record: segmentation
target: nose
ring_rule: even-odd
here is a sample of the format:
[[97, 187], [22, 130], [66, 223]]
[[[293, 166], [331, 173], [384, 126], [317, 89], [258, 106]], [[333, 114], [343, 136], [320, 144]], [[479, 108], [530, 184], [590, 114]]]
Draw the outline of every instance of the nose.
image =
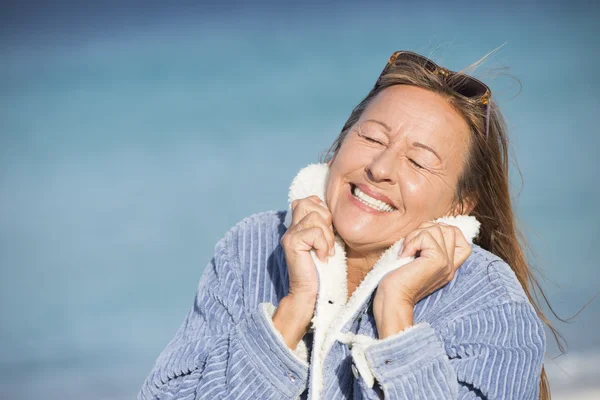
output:
[[398, 183], [397, 174], [398, 169], [396, 163], [396, 158], [393, 149], [388, 148], [378, 154], [365, 168], [368, 178], [374, 182], [394, 184]]

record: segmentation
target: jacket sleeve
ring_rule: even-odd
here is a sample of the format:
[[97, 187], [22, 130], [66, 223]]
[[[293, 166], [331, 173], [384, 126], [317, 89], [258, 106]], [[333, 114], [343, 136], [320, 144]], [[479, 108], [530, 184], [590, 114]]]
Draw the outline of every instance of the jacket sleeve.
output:
[[[370, 343], [352, 349], [354, 371], [361, 371], [357, 381], [361, 398], [370, 399], [523, 399], [538, 399], [541, 369], [545, 348], [545, 336], [541, 322], [530, 304], [522, 302], [511, 302], [484, 309], [459, 319], [442, 328], [440, 335], [427, 323], [419, 323], [383, 340], [374, 340]], [[377, 380], [378, 388], [373, 384]]]
[[272, 324], [272, 306], [262, 302], [256, 309], [244, 309], [243, 293], [236, 266], [231, 263], [227, 255], [227, 236], [216, 245], [214, 257], [205, 269], [200, 280], [194, 304], [175, 336], [159, 356], [151, 372], [138, 395], [138, 400], [186, 399], [295, 399], [305, 390], [307, 383], [308, 365], [288, 348]]

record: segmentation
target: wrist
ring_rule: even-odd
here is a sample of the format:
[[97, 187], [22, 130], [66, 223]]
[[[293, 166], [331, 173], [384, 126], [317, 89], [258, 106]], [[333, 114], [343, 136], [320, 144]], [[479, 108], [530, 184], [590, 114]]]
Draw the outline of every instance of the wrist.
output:
[[301, 291], [291, 290], [282, 300], [284, 299], [291, 304], [297, 305], [303, 308], [308, 309], [312, 312], [315, 306], [318, 293], [310, 291]]
[[389, 299], [384, 300], [383, 296], [379, 297], [377, 304], [374, 303], [374, 313], [379, 339], [384, 339], [400, 332], [401, 331], [414, 324], [414, 306], [410, 301], [404, 300]]
[[291, 349], [295, 349], [299, 342], [307, 331], [313, 316], [316, 300], [310, 297], [296, 296], [288, 295], [281, 300], [272, 319], [274, 327], [281, 333], [287, 346]]

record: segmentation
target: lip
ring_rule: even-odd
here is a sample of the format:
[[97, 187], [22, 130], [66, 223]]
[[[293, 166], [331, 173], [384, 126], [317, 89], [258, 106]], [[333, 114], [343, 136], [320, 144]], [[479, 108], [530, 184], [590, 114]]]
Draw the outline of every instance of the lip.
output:
[[358, 184], [350, 182], [350, 184], [359, 188], [362, 192], [375, 199], [379, 200], [392, 206], [396, 209], [398, 209], [398, 208], [394, 202], [389, 198], [383, 194], [375, 191], [367, 186], [363, 184]]

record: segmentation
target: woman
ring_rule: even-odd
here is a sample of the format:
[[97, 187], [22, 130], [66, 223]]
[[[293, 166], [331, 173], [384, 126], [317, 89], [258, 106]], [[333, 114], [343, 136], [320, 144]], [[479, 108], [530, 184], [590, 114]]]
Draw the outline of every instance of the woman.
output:
[[201, 277], [194, 305], [177, 334], [160, 355], [138, 398], [143, 399], [380, 399], [531, 399], [548, 397], [542, 363], [546, 342], [540, 314], [531, 300], [529, 282], [532, 278], [518, 241], [509, 195], [506, 127], [488, 87], [467, 75], [453, 73], [412, 52], [394, 52], [369, 95], [352, 111], [325, 164], [308, 166], [297, 175], [290, 189], [290, 209], [286, 212], [268, 212], [254, 215], [237, 224], [216, 246], [215, 255]]

